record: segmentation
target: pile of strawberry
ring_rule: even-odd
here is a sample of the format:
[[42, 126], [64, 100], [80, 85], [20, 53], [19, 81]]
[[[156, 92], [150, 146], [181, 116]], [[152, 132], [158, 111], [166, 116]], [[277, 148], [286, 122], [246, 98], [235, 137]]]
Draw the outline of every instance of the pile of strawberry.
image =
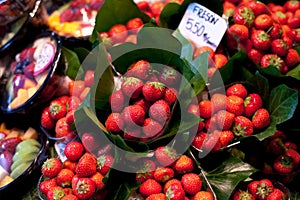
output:
[[[242, 3], [235, 8], [233, 12], [233, 20], [234, 24], [231, 24], [228, 29], [226, 34], [227, 44], [228, 48], [232, 50], [239, 48], [245, 49], [248, 55], [249, 59], [262, 68], [266, 68], [271, 65], [277, 68], [283, 75], [300, 63], [300, 57], [297, 51], [293, 47], [300, 42], [297, 39], [297, 30], [300, 26], [300, 19], [296, 11], [300, 9], [300, 3], [297, 1], [287, 1], [284, 6], [270, 5], [271, 13], [266, 5], [258, 1], [251, 1], [246, 3]], [[281, 24], [284, 22], [281, 18], [285, 13], [289, 13], [288, 17], [286, 17], [286, 24]], [[231, 5], [227, 1], [226, 6]], [[234, 2], [238, 3], [241, 1], [236, 1]]]
[[81, 142], [75, 141], [71, 141], [65, 146], [64, 153], [67, 159], [63, 162], [57, 158], [48, 158], [43, 164], [41, 169], [44, 179], [40, 184], [39, 187], [40, 192], [47, 197], [47, 200], [84, 200], [93, 197], [97, 199], [104, 199], [107, 192], [105, 183], [102, 181], [104, 177], [108, 172], [114, 162], [114, 158], [109, 154], [102, 154], [97, 157], [86, 150]]
[[263, 107], [263, 101], [260, 95], [256, 93], [248, 93], [247, 89], [241, 83], [236, 83], [226, 89], [226, 94], [216, 93], [213, 94], [210, 99], [205, 99], [199, 102], [199, 104], [191, 104], [189, 107], [189, 112], [196, 114], [198, 113], [203, 120], [199, 122], [197, 135], [194, 138], [192, 144], [195, 148], [207, 151], [217, 151], [231, 143], [235, 137], [244, 137], [249, 136], [266, 128], [270, 123], [270, 116], [268, 110]]
[[120, 134], [125, 140], [141, 141], [145, 142], [158, 137], [163, 134], [164, 127], [166, 126], [171, 116], [171, 112], [177, 98], [178, 90], [176, 89], [179, 84], [181, 78], [179, 73], [172, 67], [165, 66], [155, 70], [149, 62], [144, 60], [139, 60], [130, 66], [127, 72], [123, 77], [120, 89], [113, 92], [110, 97], [110, 104], [112, 112], [107, 118], [105, 122], [105, 126], [107, 130], [114, 134]]
[[93, 84], [94, 80], [94, 70], [87, 70], [84, 77], [84, 80], [77, 80], [69, 82], [68, 86], [69, 88], [69, 92], [70, 96], [67, 95], [58, 97], [52, 100], [49, 105], [42, 111], [41, 118], [41, 126], [47, 130], [53, 130], [54, 128], [56, 138], [61, 138], [70, 139], [74, 137], [75, 131], [71, 130], [71, 126], [74, 121], [74, 114], [75, 110], [79, 107], [82, 101], [83, 101], [90, 90], [90, 88]]
[[277, 187], [268, 179], [263, 179], [259, 180], [254, 180], [248, 183], [247, 185], [247, 189], [242, 189], [236, 190], [233, 196], [233, 200], [241, 200], [245, 199], [250, 200], [262, 199], [271, 200], [285, 200], [288, 198], [284, 192], [281, 188]]
[[209, 200], [213, 200], [214, 198], [211, 192], [204, 190], [202, 177], [198, 174], [194, 172], [195, 170], [195, 165], [192, 159], [185, 155], [178, 156], [175, 150], [167, 146], [162, 146], [155, 149], [155, 154], [156, 162], [149, 159], [143, 160], [140, 170], [137, 171], [136, 176], [136, 180], [141, 183], [139, 189], [139, 193], [147, 200], [158, 200], [156, 199], [165, 200], [183, 200], [188, 199], [197, 200], [204, 199]]

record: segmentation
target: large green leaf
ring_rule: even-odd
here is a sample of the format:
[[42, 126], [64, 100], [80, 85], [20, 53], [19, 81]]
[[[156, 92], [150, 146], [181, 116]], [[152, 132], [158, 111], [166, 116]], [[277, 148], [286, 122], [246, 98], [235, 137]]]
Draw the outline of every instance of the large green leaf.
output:
[[245, 82], [247, 86], [251, 87], [252, 91], [254, 91], [260, 95], [264, 101], [265, 102], [267, 102], [269, 97], [270, 92], [269, 87], [269, 82], [267, 78], [266, 78], [258, 72], [256, 74], [250, 78]]
[[77, 54], [73, 51], [65, 47], [62, 48], [63, 55], [65, 59], [67, 67], [66, 75], [70, 77], [72, 79], [79, 78], [83, 76], [83, 69], [82, 69], [80, 61]]
[[94, 29], [91, 37], [90, 40], [92, 43], [96, 41], [100, 32], [105, 32], [109, 30], [113, 25], [118, 24], [126, 24], [129, 20], [137, 17], [141, 18], [144, 22], [144, 23], [149, 22], [150, 18], [150, 17], [139, 10], [137, 6], [133, 1], [134, 0], [108, 0], [110, 1], [105, 1], [104, 3], [98, 12], [96, 17], [96, 21]]
[[298, 66], [291, 70], [285, 75], [290, 76], [296, 79], [300, 80], [300, 63]]
[[252, 174], [257, 171], [257, 170], [250, 165], [241, 161], [240, 159], [234, 157], [230, 157], [230, 158], [226, 160], [217, 168], [205, 174], [215, 193], [216, 193], [217, 199], [227, 200], [228, 199], [235, 188], [240, 182], [246, 179]]
[[[166, 28], [171, 28], [175, 29], [177, 24], [180, 19], [179, 18], [180, 15], [179, 14], [180, 5], [176, 3], [168, 3], [163, 9], [160, 15], [160, 26]], [[176, 22], [177, 22], [177, 23], [173, 23]]]
[[173, 34], [173, 36], [177, 38], [180, 42], [182, 46], [181, 55], [181, 57], [189, 61], [193, 61], [194, 49], [191, 43], [184, 37], [183, 36], [178, 29], [176, 29]]

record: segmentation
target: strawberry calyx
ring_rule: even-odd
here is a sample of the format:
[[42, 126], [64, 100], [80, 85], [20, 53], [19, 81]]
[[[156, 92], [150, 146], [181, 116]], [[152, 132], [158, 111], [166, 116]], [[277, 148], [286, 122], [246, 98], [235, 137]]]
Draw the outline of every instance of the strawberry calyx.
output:
[[55, 161], [54, 163], [51, 159], [47, 159], [43, 164], [42, 168], [49, 170], [54, 166], [55, 166]]
[[260, 197], [262, 198], [260, 199], [265, 199], [268, 195], [269, 197], [269, 194], [273, 192], [272, 188], [271, 188], [267, 185], [264, 183], [260, 184], [258, 184], [256, 195]]
[[160, 91], [164, 91], [162, 90], [166, 87], [165, 86], [163, 83], [159, 82], [150, 82], [149, 84], [155, 88], [155, 89], [159, 89]]
[[278, 11], [274, 14], [276, 14], [276, 16], [283, 19], [286, 18], [286, 14], [280, 11]]
[[282, 166], [288, 168], [292, 167], [293, 161], [293, 159], [291, 157], [287, 156], [282, 156], [279, 161]]
[[245, 24], [249, 24], [251, 26], [253, 24], [255, 16], [253, 11], [250, 9], [245, 7], [245, 8], [241, 10], [241, 15], [245, 20]]
[[62, 106], [58, 103], [53, 103], [49, 106], [51, 107], [49, 108], [51, 113], [55, 114], [54, 115], [58, 113], [59, 113], [62, 108]]
[[237, 125], [233, 127], [233, 131], [236, 136], [244, 136], [248, 134], [246, 131], [247, 127], [245, 126], [240, 125], [242, 124], [237, 124]]
[[174, 193], [172, 189], [172, 185], [167, 189], [166, 194], [167, 199], [172, 199], [174, 197]]
[[54, 189], [53, 194], [53, 198], [56, 199], [61, 199], [66, 195], [64, 191], [65, 190], [58, 188], [60, 189], [56, 188], [58, 189]]
[[252, 195], [247, 191], [239, 190], [239, 196], [238, 194], [239, 198], [239, 199], [244, 200], [251, 200], [252, 199]]
[[101, 156], [97, 158], [97, 165], [98, 167], [102, 167], [105, 166], [106, 156], [105, 155], [101, 155]]
[[268, 64], [273, 66], [277, 68], [279, 71], [283, 62], [281, 58], [277, 56], [273, 56], [271, 55], [269, 60], [268, 63]]
[[90, 190], [88, 183], [87, 184], [84, 180], [80, 180], [77, 182], [76, 189], [77, 190], [79, 194], [85, 194], [91, 191]]
[[164, 148], [164, 152], [172, 159], [176, 159], [177, 158], [177, 154], [175, 150], [171, 148]]
[[260, 41], [267, 41], [271, 38], [270, 37], [266, 32], [262, 31], [258, 33], [258, 37]]
[[124, 84], [137, 84], [141, 82], [141, 80], [137, 78], [133, 77], [124, 77]]
[[247, 96], [249, 97], [246, 97], [244, 101], [244, 105], [245, 107], [249, 104], [250, 104], [252, 99], [251, 96]]

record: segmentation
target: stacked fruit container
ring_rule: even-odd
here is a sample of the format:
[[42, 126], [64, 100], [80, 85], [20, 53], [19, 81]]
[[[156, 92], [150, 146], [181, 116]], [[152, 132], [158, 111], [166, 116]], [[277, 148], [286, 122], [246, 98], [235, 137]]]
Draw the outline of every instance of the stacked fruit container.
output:
[[[190, 0], [135, 0], [72, 0], [68, 1], [36, 1], [34, 6], [23, 8], [19, 18], [7, 22], [0, 31], [1, 50], [0, 61], [0, 199], [82, 200], [86, 199], [129, 200], [229, 200], [282, 199], [287, 200], [300, 199], [299, 187], [300, 181], [300, 129], [299, 125], [300, 59], [299, 37], [300, 21], [300, 2], [296, 0], [284, 1], [225, 0], [196, 1]], [[0, 22], [5, 21], [13, 10], [5, 10], [10, 2], [0, 3]], [[210, 32], [208, 23], [213, 24], [223, 20], [227, 28], [215, 27], [219, 30]], [[220, 39], [220, 43], [212, 39], [216, 34]], [[8, 39], [8, 30], [15, 34]], [[27, 2], [15, 1], [19, 5]]]

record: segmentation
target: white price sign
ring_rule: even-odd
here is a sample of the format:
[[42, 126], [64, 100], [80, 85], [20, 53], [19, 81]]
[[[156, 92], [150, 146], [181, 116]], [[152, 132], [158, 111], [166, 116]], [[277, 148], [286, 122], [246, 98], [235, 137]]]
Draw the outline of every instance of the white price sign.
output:
[[184, 37], [188, 39], [193, 41], [197, 46], [208, 46], [215, 50], [219, 44], [222, 38], [226, 31], [227, 27], [227, 22], [221, 17], [205, 7], [199, 4], [195, 3], [191, 3], [185, 13], [179, 25], [179, 30]]

